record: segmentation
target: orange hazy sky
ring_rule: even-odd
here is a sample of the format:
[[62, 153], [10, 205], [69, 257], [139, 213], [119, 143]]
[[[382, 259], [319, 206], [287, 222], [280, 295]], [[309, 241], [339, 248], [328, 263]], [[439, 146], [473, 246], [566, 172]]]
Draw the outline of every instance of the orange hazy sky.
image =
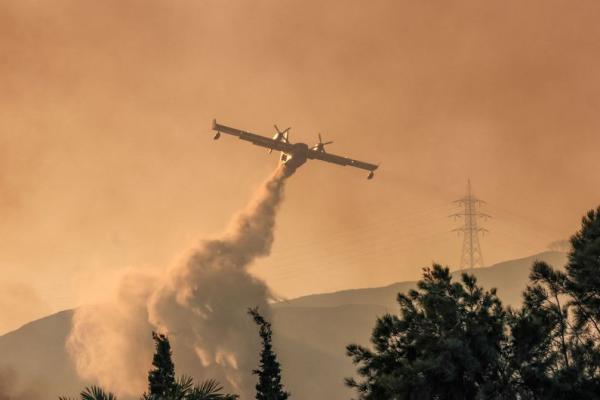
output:
[[273, 123], [292, 127], [291, 139], [313, 143], [318, 132], [334, 142], [327, 150], [382, 165], [376, 179], [367, 182], [364, 172], [311, 161], [289, 181], [272, 255], [252, 267], [282, 297], [417, 279], [422, 268], [435, 261], [457, 267], [462, 239], [450, 231], [460, 223], [447, 218], [471, 178], [476, 195], [488, 201], [485, 211], [494, 217], [484, 225], [492, 232], [481, 241], [486, 264], [540, 252], [552, 241], [566, 238], [576, 230], [582, 213], [599, 204], [600, 50], [600, 1], [376, 1], [83, 0], [5, 0], [0, 6], [0, 288], [0, 295], [1, 331], [45, 313], [99, 298], [116, 274], [125, 269], [165, 269], [200, 238], [220, 232], [277, 163], [277, 157], [230, 137], [212, 142], [211, 120], [271, 136]]

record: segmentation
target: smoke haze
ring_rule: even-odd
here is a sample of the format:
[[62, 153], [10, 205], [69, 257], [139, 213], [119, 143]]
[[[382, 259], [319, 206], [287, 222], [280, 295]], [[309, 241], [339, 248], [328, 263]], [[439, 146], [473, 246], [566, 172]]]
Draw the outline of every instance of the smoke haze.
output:
[[0, 283], [0, 334], [19, 328], [24, 321], [30, 321], [46, 315], [50, 310], [41, 297], [37, 290], [28, 284], [21, 282], [9, 282], [5, 281]]
[[282, 223], [271, 257], [251, 269], [274, 290], [287, 297], [416, 279], [432, 260], [455, 266], [459, 259], [461, 240], [449, 232], [455, 227], [448, 204], [464, 194], [466, 179], [471, 177], [475, 194], [489, 203], [490, 234], [482, 243], [486, 263], [528, 256], [576, 230], [582, 213], [597, 205], [600, 194], [598, 165], [600, 90], [600, 1], [533, 0], [425, 2], [401, 0], [347, 1], [294, 0], [260, 0], [250, 3], [231, 0], [176, 1], [160, 0], [49, 1], [3, 0], [0, 12], [0, 264], [3, 274], [25, 282], [44, 282], [37, 290], [53, 312], [79, 305], [78, 290], [93, 276], [112, 275], [132, 266], [154, 268], [167, 265], [184, 244], [221, 230], [222, 222], [243, 205], [245, 197], [273, 167], [274, 156], [234, 140], [211, 141], [210, 123], [213, 119], [263, 135], [273, 135], [272, 123], [292, 127], [291, 139], [313, 144], [321, 131], [325, 140], [335, 140], [327, 150], [382, 165], [375, 179], [367, 183], [359, 171], [309, 162], [289, 192], [292, 201], [282, 213]]
[[5, 368], [0, 368], [0, 400], [32, 400], [43, 399], [43, 389], [40, 382], [25, 382], [21, 381], [15, 371], [9, 368], [3, 367]]
[[247, 313], [247, 308], [257, 306], [268, 318], [270, 293], [266, 284], [249, 273], [248, 268], [256, 258], [268, 256], [272, 247], [277, 209], [282, 199], [285, 180], [288, 176], [284, 167], [280, 166], [258, 190], [246, 208], [233, 219], [228, 229], [220, 238], [204, 241], [187, 257], [186, 261], [171, 268], [164, 275], [155, 277], [127, 274], [120, 283], [116, 299], [104, 305], [84, 307], [75, 312], [72, 331], [67, 342], [67, 347], [81, 376], [86, 379], [97, 382], [109, 389], [125, 395], [140, 394], [146, 388], [146, 372], [150, 365], [153, 346], [149, 336], [152, 329], [168, 334], [172, 341], [177, 366], [178, 356], [195, 355], [195, 375], [199, 378], [216, 378], [247, 399], [251, 396], [253, 384], [251, 370], [256, 367], [258, 358], [258, 341], [255, 328]]

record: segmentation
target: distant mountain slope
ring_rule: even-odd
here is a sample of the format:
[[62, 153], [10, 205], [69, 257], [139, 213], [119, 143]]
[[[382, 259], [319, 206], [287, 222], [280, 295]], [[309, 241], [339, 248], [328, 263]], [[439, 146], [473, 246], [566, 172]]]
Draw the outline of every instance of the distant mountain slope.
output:
[[[343, 378], [353, 374], [354, 368], [349, 358], [345, 356], [345, 346], [350, 343], [368, 344], [371, 331], [377, 317], [397, 310], [395, 299], [398, 292], [405, 292], [415, 286], [415, 282], [400, 282], [385, 287], [353, 290], [307, 296], [275, 304], [273, 325], [275, 337], [275, 346], [282, 362], [284, 382], [295, 399], [347, 400], [352, 394], [343, 384]], [[78, 378], [64, 346], [70, 327], [73, 311], [64, 311], [30, 323], [17, 330], [0, 337], [0, 367], [9, 366], [27, 383], [44, 387], [45, 397], [56, 399], [59, 394], [76, 394], [86, 383]], [[534, 256], [502, 263], [472, 271], [485, 288], [496, 287], [505, 304], [520, 304], [520, 295], [527, 282], [531, 264], [536, 260], [543, 260], [555, 266], [563, 266], [566, 260], [564, 253], [546, 252]], [[181, 373], [194, 373], [180, 369]], [[184, 367], [189, 362], [181, 362]]]
[[[454, 276], [466, 272], [473, 274], [477, 277], [480, 284], [486, 288], [497, 287], [500, 298], [507, 304], [516, 305], [520, 303], [521, 292], [524, 290], [532, 263], [537, 260], [544, 261], [556, 267], [562, 267], [566, 262], [566, 253], [549, 251], [528, 257], [499, 263], [489, 267], [453, 272]], [[383, 287], [346, 290], [331, 293], [310, 295], [277, 303], [276, 307], [334, 307], [352, 304], [362, 304], [379, 305], [394, 310], [396, 306], [396, 295], [400, 292], [405, 292], [415, 287], [416, 282], [410, 281], [396, 283]]]
[[[345, 400], [352, 397], [352, 392], [343, 386], [343, 378], [354, 374], [355, 368], [345, 353], [345, 347], [351, 343], [368, 344], [372, 329], [378, 316], [397, 312], [396, 294], [415, 288], [417, 282], [400, 282], [385, 287], [348, 290], [332, 293], [311, 295], [278, 303], [274, 306], [274, 327], [276, 337], [292, 339], [298, 343], [305, 343], [322, 353], [327, 353], [338, 362], [318, 365], [319, 374], [311, 377], [311, 386], [307, 387], [302, 376], [284, 375], [284, 378], [297, 399], [312, 399]], [[566, 254], [557, 252], [545, 252], [529, 257], [500, 263], [490, 267], [466, 271], [475, 274], [480, 284], [487, 288], [496, 287], [503, 302], [514, 306], [521, 304], [521, 294], [527, 284], [531, 266], [535, 260], [544, 261], [556, 267], [562, 267], [566, 262]], [[302, 358], [288, 357], [288, 349], [281, 343], [280, 350], [284, 372], [295, 363], [303, 363]], [[327, 388], [328, 393], [320, 392], [313, 388]], [[454, 276], [460, 275], [463, 271], [455, 271]]]
[[6, 334], [0, 337], [0, 367], [8, 367], [17, 377], [19, 385], [42, 387], [45, 394], [52, 393], [47, 397], [56, 399], [59, 394], [79, 393], [82, 382], [77, 376], [75, 369], [69, 359], [64, 346], [65, 340], [70, 330], [73, 311], [67, 310], [30, 322], [19, 329]]

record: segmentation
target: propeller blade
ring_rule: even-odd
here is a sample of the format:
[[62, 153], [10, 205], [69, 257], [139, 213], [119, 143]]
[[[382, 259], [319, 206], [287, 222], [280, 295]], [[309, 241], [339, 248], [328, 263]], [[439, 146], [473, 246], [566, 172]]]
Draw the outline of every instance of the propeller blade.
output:
[[274, 124], [274, 126], [275, 130], [279, 133], [282, 133], [276, 124]]
[[328, 141], [330, 142], [321, 143], [324, 145], [328, 145], [334, 143], [333, 141]]
[[319, 143], [322, 143], [322, 138], [320, 133], [318, 133], [319, 141]]

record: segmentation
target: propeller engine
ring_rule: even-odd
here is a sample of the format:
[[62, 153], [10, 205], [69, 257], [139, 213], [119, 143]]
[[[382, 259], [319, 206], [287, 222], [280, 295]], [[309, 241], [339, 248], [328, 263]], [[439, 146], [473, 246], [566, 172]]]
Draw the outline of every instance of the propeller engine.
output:
[[281, 131], [277, 125], [275, 123], [274, 127], [277, 133], [273, 136], [273, 139], [279, 141], [283, 141], [287, 143], [289, 143], [288, 138], [288, 134], [291, 128], [291, 127], [286, 128], [285, 130]]
[[[288, 135], [291, 128], [291, 127], [286, 128], [285, 130], [281, 131], [277, 125], [275, 123], [274, 127], [277, 133], [273, 136], [273, 140], [277, 141], [281, 141], [287, 143], [289, 143]], [[272, 149], [269, 149], [268, 154], [272, 153]]]
[[325, 146], [330, 144], [334, 143], [333, 141], [323, 142], [322, 139], [320, 132], [318, 135], [319, 139], [319, 143], [317, 143], [312, 149], [320, 152], [325, 152]]

